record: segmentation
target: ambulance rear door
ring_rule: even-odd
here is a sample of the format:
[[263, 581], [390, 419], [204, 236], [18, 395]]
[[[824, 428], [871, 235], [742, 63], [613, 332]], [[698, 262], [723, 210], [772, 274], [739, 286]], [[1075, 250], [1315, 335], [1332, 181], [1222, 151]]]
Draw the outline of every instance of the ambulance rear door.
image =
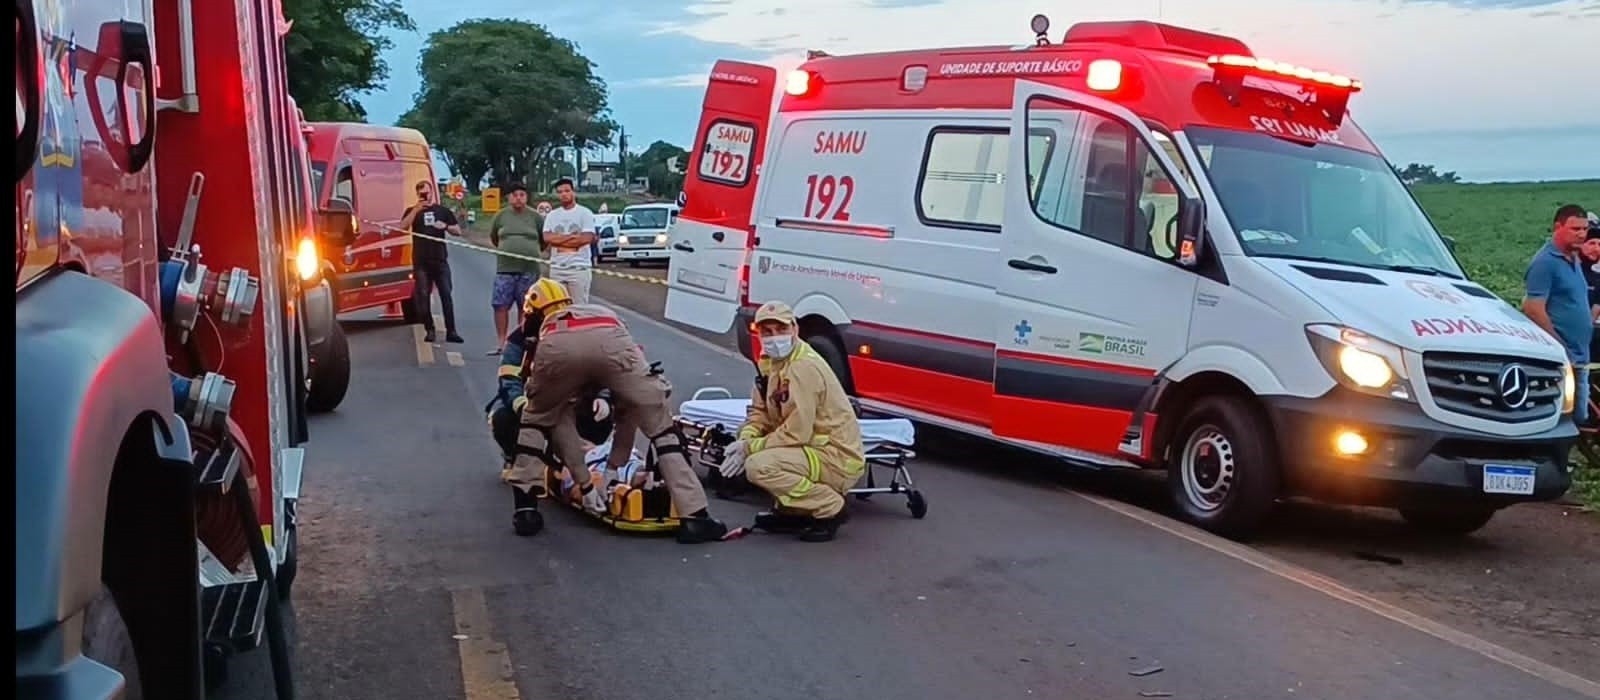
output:
[[688, 157], [684, 187], [679, 199], [681, 212], [671, 232], [668, 293], [664, 313], [666, 318], [713, 332], [727, 332], [742, 300], [743, 269], [752, 232], [758, 175], [770, 127], [777, 82], [777, 71], [771, 67], [734, 61], [718, 61], [711, 72], [696, 138]]

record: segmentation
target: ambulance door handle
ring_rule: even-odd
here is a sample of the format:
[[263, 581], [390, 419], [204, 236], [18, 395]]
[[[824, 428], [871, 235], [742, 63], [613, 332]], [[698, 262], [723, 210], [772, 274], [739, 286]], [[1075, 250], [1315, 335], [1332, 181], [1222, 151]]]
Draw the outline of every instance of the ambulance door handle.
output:
[[712, 233], [711, 237], [714, 241], [719, 243], [723, 242], [725, 238], [725, 233], [718, 231]]
[[1055, 274], [1058, 269], [1054, 266], [1032, 262], [1027, 260], [1019, 259], [1009, 259], [1008, 264], [1011, 268], [1028, 271], [1039, 272], [1047, 274]]
[[684, 241], [676, 242], [673, 247], [678, 250], [689, 253], [694, 253], [694, 248], [690, 244]]

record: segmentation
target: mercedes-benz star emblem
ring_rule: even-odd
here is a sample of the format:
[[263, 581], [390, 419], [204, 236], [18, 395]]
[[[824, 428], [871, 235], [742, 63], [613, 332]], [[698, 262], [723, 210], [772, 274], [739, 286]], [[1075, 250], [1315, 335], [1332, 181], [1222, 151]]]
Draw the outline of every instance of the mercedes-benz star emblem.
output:
[[1500, 401], [1506, 408], [1515, 410], [1520, 408], [1527, 402], [1529, 395], [1528, 375], [1525, 369], [1519, 364], [1509, 364], [1502, 369], [1497, 378], [1497, 386]]

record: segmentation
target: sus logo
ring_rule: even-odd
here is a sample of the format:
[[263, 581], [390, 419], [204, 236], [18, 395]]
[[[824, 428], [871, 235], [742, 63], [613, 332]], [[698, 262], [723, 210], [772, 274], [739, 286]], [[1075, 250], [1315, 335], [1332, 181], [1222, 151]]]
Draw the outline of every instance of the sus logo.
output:
[[769, 256], [761, 256], [758, 261], [758, 270], [760, 274], [764, 274], [768, 273], [771, 267], [771, 261]]
[[1465, 296], [1455, 291], [1433, 283], [1421, 280], [1410, 280], [1405, 285], [1419, 295], [1429, 299], [1453, 305], [1459, 305], [1467, 301]]

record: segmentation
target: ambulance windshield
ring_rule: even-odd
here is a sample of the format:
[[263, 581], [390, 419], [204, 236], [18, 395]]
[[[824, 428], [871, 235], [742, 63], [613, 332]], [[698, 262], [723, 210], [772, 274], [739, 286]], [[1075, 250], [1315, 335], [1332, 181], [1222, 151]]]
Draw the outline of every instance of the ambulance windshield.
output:
[[1465, 276], [1441, 238], [1385, 160], [1379, 156], [1333, 145], [1304, 145], [1262, 134], [1196, 127], [1186, 130], [1245, 252], [1251, 256], [1291, 258], [1460, 278]]

